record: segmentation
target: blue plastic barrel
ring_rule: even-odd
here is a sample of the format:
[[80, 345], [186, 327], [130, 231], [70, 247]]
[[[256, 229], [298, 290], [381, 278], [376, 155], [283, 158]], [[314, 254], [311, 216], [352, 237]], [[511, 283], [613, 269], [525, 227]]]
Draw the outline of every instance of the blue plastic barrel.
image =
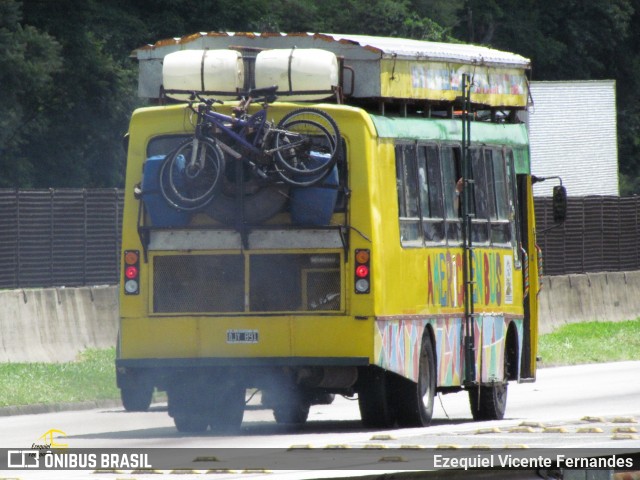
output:
[[[291, 189], [290, 194], [291, 199], [290, 206], [291, 219], [294, 224], [304, 226], [321, 226], [329, 224], [336, 204], [338, 193], [339, 178], [337, 166], [334, 166], [330, 173], [318, 186], [306, 187], [295, 187]], [[327, 161], [319, 155], [316, 157], [320, 161]]]
[[152, 225], [158, 227], [179, 227], [187, 225], [189, 223], [191, 216], [190, 212], [181, 211], [168, 203], [162, 195], [159, 184], [160, 170], [162, 163], [165, 158], [164, 154], [147, 158], [143, 166], [142, 195], [146, 210], [151, 220]]

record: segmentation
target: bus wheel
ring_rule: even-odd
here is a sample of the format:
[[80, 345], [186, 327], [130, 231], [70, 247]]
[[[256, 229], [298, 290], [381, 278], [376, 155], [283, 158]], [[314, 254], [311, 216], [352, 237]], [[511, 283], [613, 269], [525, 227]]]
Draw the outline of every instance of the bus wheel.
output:
[[278, 405], [273, 408], [273, 414], [276, 421], [279, 424], [301, 425], [306, 422], [309, 414], [310, 406], [309, 402], [305, 400], [301, 400], [297, 402], [287, 403]]
[[232, 384], [221, 387], [216, 393], [213, 398], [213, 411], [209, 418], [209, 424], [213, 432], [224, 433], [228, 433], [238, 431], [241, 426], [243, 418], [245, 406], [245, 395], [246, 391], [243, 385]]
[[510, 358], [517, 358], [517, 346], [515, 333], [511, 327], [510, 327], [506, 342], [506, 349], [504, 353], [504, 367], [503, 372], [504, 378], [503, 382], [498, 382], [488, 385], [483, 385], [472, 387], [468, 390], [471, 410], [473, 419], [477, 421], [482, 420], [503, 420], [506, 409], [508, 389], [508, 379], [513, 377], [512, 366], [510, 362]]
[[149, 386], [145, 385], [141, 386], [127, 385], [120, 388], [122, 404], [126, 411], [137, 412], [147, 411], [151, 403], [153, 395], [153, 386]]
[[318, 393], [313, 396], [311, 400], [311, 403], [315, 405], [328, 405], [333, 403], [335, 399], [335, 394], [327, 393]]
[[392, 428], [395, 424], [395, 413], [390, 396], [390, 384], [388, 376], [385, 371], [376, 368], [365, 371], [358, 390], [358, 400], [363, 426], [370, 428]]
[[491, 385], [485, 385], [471, 388], [468, 392], [472, 414], [474, 420], [499, 420], [503, 419], [506, 410], [507, 392], [508, 383], [498, 383]]
[[174, 420], [175, 426], [179, 432], [186, 432], [190, 433], [203, 432], [208, 428], [208, 406], [206, 400], [207, 398], [206, 377], [201, 375], [177, 376], [169, 383], [167, 390], [168, 406], [168, 413]]
[[419, 378], [417, 383], [402, 377], [394, 376], [393, 380], [394, 386], [393, 392], [396, 408], [398, 425], [402, 427], [421, 427], [429, 425], [432, 419], [436, 386], [436, 362], [430, 335], [425, 332], [422, 342], [419, 363]]
[[208, 424], [207, 418], [205, 415], [196, 413], [184, 413], [174, 415], [174, 421], [177, 431], [185, 433], [197, 433], [206, 431]]

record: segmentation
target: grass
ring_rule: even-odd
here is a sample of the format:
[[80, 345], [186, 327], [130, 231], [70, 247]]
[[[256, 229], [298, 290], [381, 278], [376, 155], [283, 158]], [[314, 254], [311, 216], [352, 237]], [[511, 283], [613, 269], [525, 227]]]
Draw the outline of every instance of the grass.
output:
[[114, 362], [115, 358], [115, 348], [107, 349], [92, 349], [82, 352], [76, 361], [64, 363], [0, 363], [0, 407], [20, 405], [65, 403], [119, 398], [119, 391], [116, 386]]
[[[65, 363], [8, 363], [0, 364], [0, 407], [19, 405], [64, 403], [113, 399], [119, 399], [119, 391], [116, 386], [114, 362], [115, 358], [115, 348], [88, 350], [79, 355], [77, 361]], [[621, 322], [592, 322], [569, 324], [550, 334], [541, 335], [539, 341], [539, 355], [543, 360], [542, 366], [610, 362], [628, 360], [640, 360], [640, 319]]]
[[565, 365], [611, 362], [629, 360], [640, 360], [640, 319], [617, 322], [589, 322], [570, 324], [564, 326], [552, 333], [540, 336], [538, 354], [542, 359], [542, 366]]

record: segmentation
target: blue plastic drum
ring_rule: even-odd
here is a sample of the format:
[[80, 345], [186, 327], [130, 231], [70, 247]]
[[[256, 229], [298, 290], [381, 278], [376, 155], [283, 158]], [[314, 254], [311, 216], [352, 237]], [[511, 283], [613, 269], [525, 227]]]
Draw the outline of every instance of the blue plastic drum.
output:
[[[292, 188], [290, 194], [291, 198], [290, 209], [291, 216], [293, 224], [304, 226], [323, 226], [329, 224], [335, 207], [338, 195], [339, 176], [337, 166], [334, 166], [329, 175], [321, 182], [319, 186], [305, 187], [298, 187]], [[316, 158], [320, 161], [326, 161], [323, 156], [318, 155]]]
[[165, 158], [164, 154], [147, 158], [143, 166], [142, 195], [146, 210], [151, 220], [152, 225], [156, 227], [182, 227], [189, 223], [191, 216], [190, 212], [181, 211], [169, 204], [162, 195], [159, 184], [160, 170], [162, 163]]

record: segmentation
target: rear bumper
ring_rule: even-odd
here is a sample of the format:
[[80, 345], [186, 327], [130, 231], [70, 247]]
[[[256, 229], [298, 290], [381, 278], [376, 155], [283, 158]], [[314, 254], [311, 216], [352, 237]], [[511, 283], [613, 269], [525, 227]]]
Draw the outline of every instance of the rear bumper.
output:
[[116, 359], [116, 368], [170, 368], [201, 367], [329, 367], [352, 366], [369, 366], [369, 358], [365, 357], [265, 357], [243, 358], [215, 358], [208, 357], [204, 358], [152, 358], [130, 359]]

